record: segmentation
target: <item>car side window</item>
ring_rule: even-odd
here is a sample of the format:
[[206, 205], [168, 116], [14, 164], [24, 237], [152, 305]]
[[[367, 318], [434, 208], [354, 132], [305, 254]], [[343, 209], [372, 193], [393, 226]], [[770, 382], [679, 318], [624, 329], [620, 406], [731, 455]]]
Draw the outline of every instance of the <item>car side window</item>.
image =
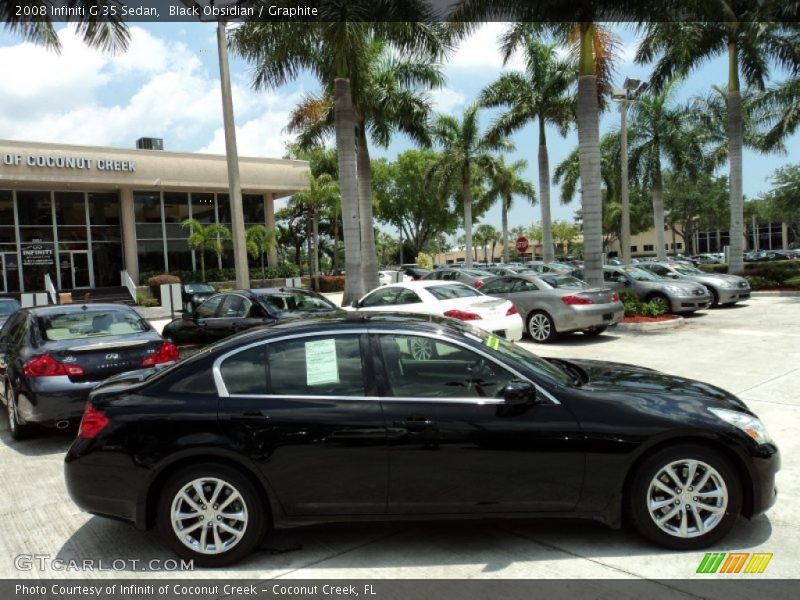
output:
[[372, 307], [392, 305], [396, 303], [395, 300], [398, 294], [398, 288], [391, 287], [389, 288], [379, 289], [364, 298], [361, 304], [362, 307]]
[[286, 396], [351, 396], [360, 397], [365, 395], [363, 368], [359, 337], [355, 334], [287, 340], [268, 345], [269, 393], [273, 395]]
[[422, 301], [417, 294], [413, 291], [409, 289], [402, 289], [395, 299], [394, 303], [398, 305], [421, 303]]
[[667, 268], [660, 265], [652, 265], [648, 267], [650, 271], [660, 276], [669, 276], [670, 272]]
[[523, 279], [519, 279], [514, 282], [512, 291], [516, 293], [519, 292], [537, 291], [540, 289], [538, 285], [530, 280]]
[[604, 278], [604, 281], [611, 282], [616, 282], [618, 277], [619, 277], [619, 274], [613, 271], [609, 270], [604, 270], [603, 274]]
[[17, 347], [24, 338], [27, 331], [28, 320], [24, 314], [18, 314], [11, 317], [2, 330], [3, 336], [3, 342], [7, 344], [11, 347]]
[[222, 318], [244, 318], [247, 314], [252, 303], [250, 300], [237, 294], [233, 294], [226, 296], [222, 303], [218, 316]]
[[218, 308], [225, 297], [225, 295], [219, 295], [208, 299], [200, 304], [195, 311], [195, 316], [199, 318], [213, 318], [216, 314]]
[[473, 351], [455, 344], [431, 338], [419, 336], [386, 334], [379, 337], [380, 344], [390, 396], [406, 398], [501, 398], [507, 384], [515, 378], [513, 374], [493, 361]]
[[268, 368], [266, 356], [267, 350], [266, 345], [261, 345], [252, 348], [246, 349], [233, 355], [224, 361], [220, 367], [220, 373], [226, 388], [230, 394], [239, 395], [263, 395], [268, 393]]
[[493, 281], [488, 282], [482, 286], [481, 292], [488, 295], [495, 294], [510, 293], [513, 287], [514, 279], [504, 278], [500, 278]]

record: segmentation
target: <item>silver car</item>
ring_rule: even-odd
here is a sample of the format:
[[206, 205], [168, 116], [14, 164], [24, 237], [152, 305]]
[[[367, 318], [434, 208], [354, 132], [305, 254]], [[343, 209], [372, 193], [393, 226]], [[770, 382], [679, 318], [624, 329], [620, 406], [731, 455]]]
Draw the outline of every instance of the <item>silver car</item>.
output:
[[718, 273], [708, 273], [694, 267], [680, 263], [668, 262], [649, 262], [638, 265], [661, 277], [677, 280], [695, 282], [703, 285], [707, 288], [711, 298], [711, 306], [734, 304], [739, 301], [749, 299], [751, 294], [751, 287], [746, 279], [738, 276]]
[[485, 294], [506, 299], [512, 302], [523, 320], [527, 332], [534, 342], [543, 343], [550, 342], [560, 333], [579, 331], [591, 336], [601, 335], [609, 326], [615, 325], [623, 319], [624, 308], [616, 292], [605, 288], [592, 288], [586, 283], [568, 275], [549, 273], [538, 275], [527, 274], [497, 277], [486, 281], [481, 290]]
[[613, 289], [633, 291], [642, 301], [654, 302], [664, 307], [668, 312], [677, 313], [685, 313], [697, 311], [708, 307], [711, 301], [710, 295], [706, 287], [698, 283], [663, 278], [647, 270], [638, 267], [616, 266], [605, 266], [603, 270], [605, 283]]

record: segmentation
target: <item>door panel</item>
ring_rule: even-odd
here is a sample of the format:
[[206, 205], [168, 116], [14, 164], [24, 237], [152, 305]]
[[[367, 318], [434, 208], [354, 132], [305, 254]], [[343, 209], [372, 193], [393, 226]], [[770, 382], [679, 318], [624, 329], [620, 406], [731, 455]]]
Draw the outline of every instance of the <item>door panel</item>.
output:
[[[385, 425], [379, 400], [365, 398], [365, 386], [370, 387], [369, 367], [363, 363], [359, 335], [340, 335], [278, 342], [241, 352], [223, 363], [221, 373], [231, 395], [220, 402], [220, 423], [239, 451], [259, 465], [286, 513], [290, 515], [345, 515], [385, 513], [388, 481]], [[335, 348], [335, 363], [324, 361], [332, 349], [324, 345], [331, 342]], [[320, 343], [324, 348], [313, 350], [306, 344]]]
[[502, 399], [503, 388], [517, 376], [476, 352], [447, 342], [437, 341], [428, 361], [413, 360], [409, 348], [410, 336], [380, 335], [374, 342], [374, 350], [384, 362], [382, 400], [389, 438], [389, 514], [496, 513], [531, 511], [568, 511], [577, 503], [583, 478], [584, 455], [577, 424], [563, 405], [549, 404], [506, 406]]

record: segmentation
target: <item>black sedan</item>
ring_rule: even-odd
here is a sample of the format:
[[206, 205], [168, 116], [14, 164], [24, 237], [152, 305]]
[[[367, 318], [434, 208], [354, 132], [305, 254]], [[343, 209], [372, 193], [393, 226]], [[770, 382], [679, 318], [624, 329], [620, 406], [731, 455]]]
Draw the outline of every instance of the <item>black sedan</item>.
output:
[[16, 299], [10, 298], [0, 298], [0, 327], [4, 324], [11, 315], [21, 308], [20, 303]]
[[[775, 500], [774, 478], [780, 463], [778, 450], [757, 417], [736, 396], [710, 385], [634, 366], [604, 362], [543, 359], [506, 340], [448, 319], [358, 313], [282, 324], [235, 336], [151, 377], [106, 382], [92, 393], [78, 436], [65, 457], [66, 484], [73, 500], [85, 511], [134, 522], [140, 529], [156, 526], [175, 552], [203, 566], [221, 566], [242, 558], [259, 545], [269, 528], [335, 520], [516, 517], [577, 517], [597, 519], [617, 528], [626, 517], [651, 541], [676, 550], [707, 547], [725, 537], [740, 514], [750, 517], [768, 509]], [[436, 347], [426, 358], [415, 357], [411, 350], [421, 342]]]
[[193, 310], [204, 300], [217, 293], [216, 289], [212, 286], [206, 283], [184, 283], [181, 287], [183, 310]]
[[62, 428], [81, 417], [88, 394], [100, 381], [117, 374], [174, 362], [179, 355], [175, 346], [164, 341], [148, 322], [128, 306], [107, 304], [61, 305], [21, 309], [14, 313], [0, 331], [0, 393], [7, 408], [10, 430], [16, 440], [31, 432], [30, 424], [38, 424]]
[[234, 291], [215, 295], [202, 302], [193, 310], [184, 312], [181, 318], [176, 319], [167, 324], [162, 331], [162, 336], [178, 346], [183, 355], [188, 355], [192, 350], [218, 341], [233, 334], [262, 325], [273, 325], [286, 319], [315, 314], [335, 312], [341, 309], [324, 297], [312, 291], [296, 288], [284, 287]]

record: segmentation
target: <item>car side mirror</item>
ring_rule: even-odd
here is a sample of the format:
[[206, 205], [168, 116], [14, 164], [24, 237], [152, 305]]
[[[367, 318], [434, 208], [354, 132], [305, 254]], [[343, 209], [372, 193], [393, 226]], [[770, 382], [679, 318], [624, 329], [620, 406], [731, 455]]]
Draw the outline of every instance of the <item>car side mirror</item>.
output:
[[504, 391], [504, 400], [507, 405], [520, 405], [531, 404], [536, 401], [536, 388], [531, 382], [519, 380], [514, 380], [507, 384]]
[[675, 273], [669, 273], [669, 275], [668, 276], [673, 279], [679, 279], [679, 275]]
[[193, 320], [194, 318], [194, 311], [193, 307], [191, 303], [188, 303], [184, 310], [182, 314], [182, 319], [185, 320]]
[[351, 302], [350, 306], [355, 309], [356, 309], [360, 308], [360, 304], [358, 300], [355, 300]]

